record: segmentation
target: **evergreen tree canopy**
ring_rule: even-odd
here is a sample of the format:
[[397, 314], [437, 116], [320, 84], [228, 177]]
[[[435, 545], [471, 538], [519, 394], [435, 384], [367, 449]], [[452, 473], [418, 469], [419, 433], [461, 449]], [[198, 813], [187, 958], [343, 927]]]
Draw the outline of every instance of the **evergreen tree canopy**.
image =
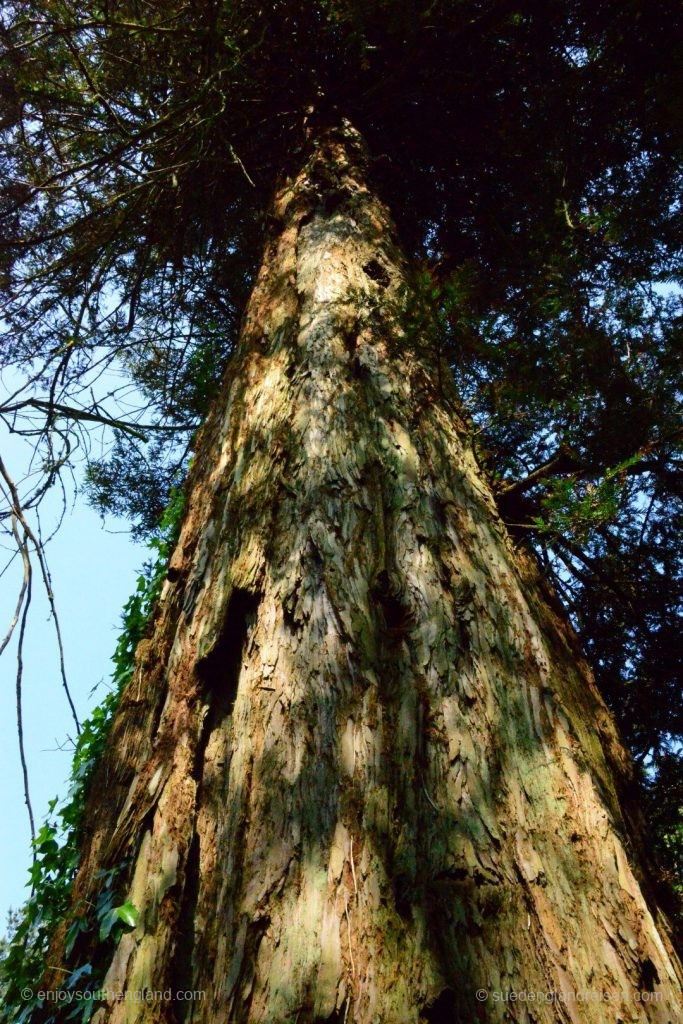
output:
[[[636, 759], [649, 768], [658, 830], [676, 857], [675, 816], [683, 785], [674, 739], [683, 732], [678, 691], [680, 656], [675, 631], [681, 603], [680, 476], [680, 240], [681, 10], [674, 1], [606, 0], [390, 2], [386, 0], [133, 2], [31, 0], [6, 4], [2, 18], [0, 250], [4, 337], [0, 368], [12, 371], [12, 393], [0, 410], [6, 427], [33, 436], [42, 453], [44, 475], [25, 492], [24, 507], [32, 506], [84, 446], [93, 501], [131, 516], [141, 531], [152, 529], [231, 353], [266, 229], [270, 196], [282, 175], [298, 167], [319, 126], [347, 118], [368, 142], [374, 183], [390, 207], [414, 267], [416, 301], [409, 338], [448, 359], [509, 529], [534, 545], [550, 580], [570, 612]], [[97, 459], [88, 440], [99, 425], [107, 429], [109, 454]]]

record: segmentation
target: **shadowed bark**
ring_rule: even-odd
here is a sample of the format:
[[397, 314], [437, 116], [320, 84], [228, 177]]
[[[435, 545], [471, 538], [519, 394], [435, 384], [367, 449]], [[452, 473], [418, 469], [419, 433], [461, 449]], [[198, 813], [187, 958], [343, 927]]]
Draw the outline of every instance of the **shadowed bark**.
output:
[[[185, 1021], [200, 1024], [301, 1022], [654, 1021], [681, 1019], [680, 980], [665, 921], [649, 901], [617, 793], [629, 777], [629, 761], [569, 630], [544, 593], [531, 560], [513, 549], [472, 453], [447, 378], [410, 333], [410, 287], [389, 214], [366, 184], [364, 145], [347, 124], [321, 135], [306, 164], [276, 195], [263, 263], [245, 318], [238, 354], [199, 441], [188, 487], [188, 511], [149, 639], [143, 642], [91, 792], [86, 839], [74, 899], [90, 898], [97, 869], [130, 857], [129, 898], [140, 911], [139, 925], [120, 942], [104, 983], [107, 990], [203, 990], [203, 999], [103, 1005], [94, 1022]], [[556, 993], [554, 1001], [508, 1001], [507, 992]], [[605, 994], [578, 1002], [572, 993]]]

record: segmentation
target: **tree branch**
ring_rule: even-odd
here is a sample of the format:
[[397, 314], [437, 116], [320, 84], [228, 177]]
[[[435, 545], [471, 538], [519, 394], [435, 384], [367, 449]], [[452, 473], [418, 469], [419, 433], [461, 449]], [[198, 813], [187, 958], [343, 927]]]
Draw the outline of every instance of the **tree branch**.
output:
[[32, 398], [25, 401], [8, 406], [0, 407], [0, 413], [6, 413], [17, 412], [24, 408], [31, 407], [55, 416], [71, 419], [98, 423], [130, 434], [143, 442], [147, 441], [146, 431], [181, 432], [194, 429], [196, 425], [191, 423], [174, 425], [168, 424], [131, 424], [119, 419], [113, 418], [98, 412], [93, 412], [53, 402]]

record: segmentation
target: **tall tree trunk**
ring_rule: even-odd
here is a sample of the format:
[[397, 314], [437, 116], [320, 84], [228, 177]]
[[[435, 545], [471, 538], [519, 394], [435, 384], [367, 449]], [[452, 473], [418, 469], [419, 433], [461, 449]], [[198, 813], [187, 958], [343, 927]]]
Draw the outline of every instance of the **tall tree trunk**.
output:
[[530, 560], [512, 548], [475, 460], [449, 383], [415, 335], [407, 270], [387, 211], [366, 184], [363, 143], [347, 124], [320, 136], [301, 172], [286, 182], [273, 203], [268, 244], [228, 380], [201, 437], [189, 483], [188, 511], [149, 640], [143, 642], [90, 797], [89, 827], [74, 899], [91, 898], [97, 869], [131, 857], [129, 897], [141, 912], [137, 927], [121, 939], [107, 973], [107, 990], [204, 990], [205, 996], [185, 1003], [114, 1001], [98, 1010], [95, 1021], [259, 1022], [578, 1021], [670, 1021], [683, 1018], [677, 965], [664, 920], [646, 899], [617, 793], [629, 763], [568, 627], [551, 607]]

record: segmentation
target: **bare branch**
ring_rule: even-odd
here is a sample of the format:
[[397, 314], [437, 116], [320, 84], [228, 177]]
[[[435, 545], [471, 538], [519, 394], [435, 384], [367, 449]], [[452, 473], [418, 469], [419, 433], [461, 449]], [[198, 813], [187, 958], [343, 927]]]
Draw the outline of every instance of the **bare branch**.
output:
[[[15, 611], [5, 636], [0, 646], [0, 655], [3, 653], [12, 636], [20, 617], [21, 611], [27, 591], [30, 577], [30, 562], [26, 551], [25, 542], [21, 540], [17, 527], [17, 520], [16, 515], [12, 514], [12, 529], [17, 545], [17, 551], [21, 554], [24, 568], [22, 581]], [[15, 556], [13, 555], [8, 566]]]

